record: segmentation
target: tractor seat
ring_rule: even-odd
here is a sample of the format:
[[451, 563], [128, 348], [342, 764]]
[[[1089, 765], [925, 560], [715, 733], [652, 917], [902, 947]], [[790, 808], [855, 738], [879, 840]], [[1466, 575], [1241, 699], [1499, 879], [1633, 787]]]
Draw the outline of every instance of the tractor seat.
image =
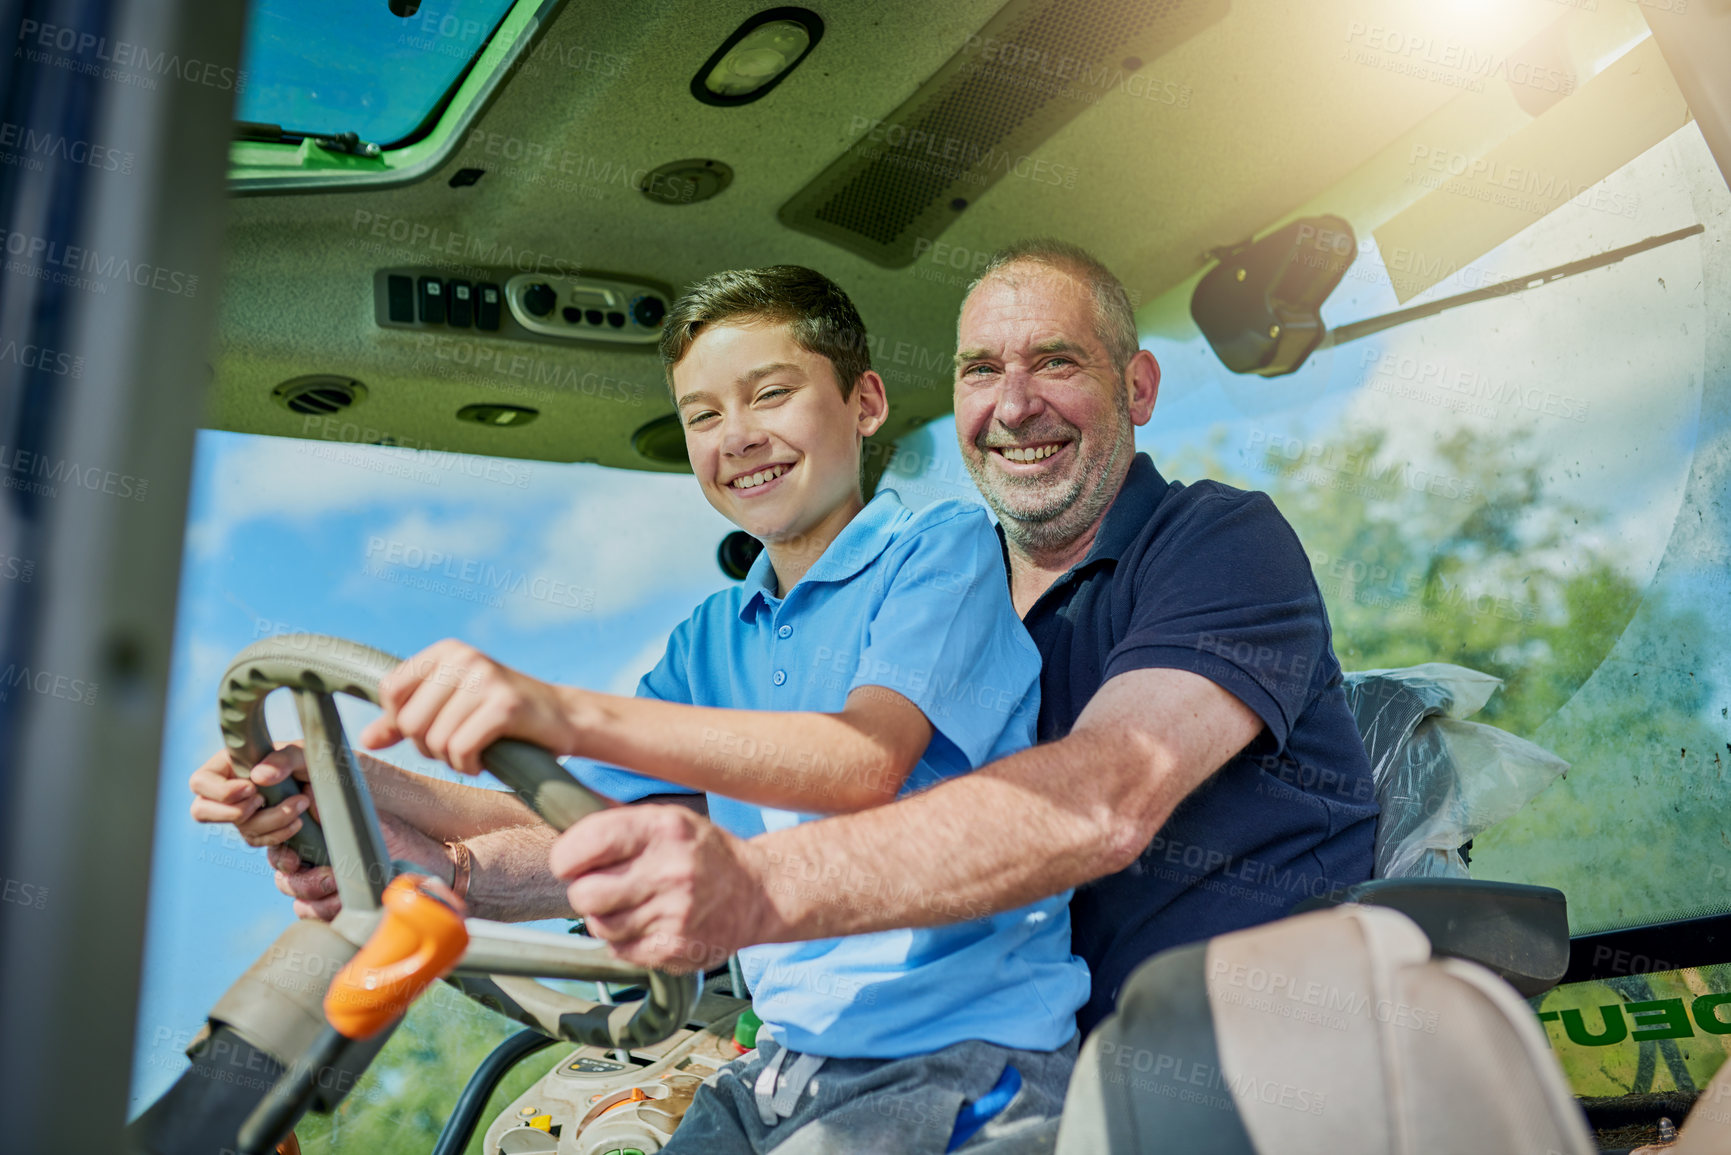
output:
[[1085, 1042], [1072, 1080], [1056, 1145], [1059, 1155], [1166, 1150], [1198, 1155], [1482, 1155], [1487, 1151], [1593, 1155], [1597, 1148], [1529, 1006], [1489, 969], [1460, 958], [1438, 957], [1417, 921], [1391, 907], [1355, 903], [1319, 910], [1161, 953], [1134, 971], [1121, 990], [1117, 1008]]

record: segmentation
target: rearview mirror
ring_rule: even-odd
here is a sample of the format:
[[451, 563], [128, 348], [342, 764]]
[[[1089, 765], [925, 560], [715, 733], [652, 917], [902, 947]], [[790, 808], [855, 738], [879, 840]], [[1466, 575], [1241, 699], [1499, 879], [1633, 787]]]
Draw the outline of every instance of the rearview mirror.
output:
[[1335, 215], [1297, 219], [1262, 239], [1215, 251], [1220, 261], [1198, 284], [1191, 301], [1191, 315], [1221, 362], [1234, 373], [1254, 373], [1269, 377], [1288, 374], [1300, 368], [1326, 335], [1319, 310], [1358, 254], [1351, 224]]

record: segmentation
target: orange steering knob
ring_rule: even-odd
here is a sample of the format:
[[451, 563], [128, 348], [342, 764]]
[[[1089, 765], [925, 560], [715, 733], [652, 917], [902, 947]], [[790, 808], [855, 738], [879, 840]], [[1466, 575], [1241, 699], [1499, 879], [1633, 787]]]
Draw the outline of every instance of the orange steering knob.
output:
[[442, 883], [424, 875], [403, 874], [390, 881], [383, 895], [383, 918], [367, 942], [334, 978], [323, 1003], [328, 1023], [349, 1039], [370, 1038], [403, 1014], [425, 988], [454, 968], [468, 945], [463, 903]]

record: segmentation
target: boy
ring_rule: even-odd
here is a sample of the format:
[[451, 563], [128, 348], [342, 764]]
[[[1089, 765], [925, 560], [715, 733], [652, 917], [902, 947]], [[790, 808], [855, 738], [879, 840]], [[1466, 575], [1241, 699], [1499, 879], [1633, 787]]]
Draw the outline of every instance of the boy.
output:
[[[426, 753], [473, 773], [485, 746], [505, 735], [638, 772], [593, 765], [573, 767], [590, 787], [628, 801], [680, 788], [708, 793], [711, 819], [740, 838], [830, 813], [876, 805], [1021, 749], [1031, 742], [1038, 708], [1039, 655], [1011, 607], [1000, 544], [982, 508], [950, 501], [910, 514], [889, 490], [864, 503], [859, 479], [862, 444], [887, 418], [884, 382], [871, 370], [859, 315], [838, 287], [807, 268], [778, 266], [717, 274], [696, 285], [670, 310], [661, 346], [693, 469], [709, 502], [766, 547], [742, 584], [712, 596], [671, 636], [665, 656], [630, 699], [550, 685], [499, 665], [458, 642], [441, 642], [400, 667], [380, 688], [385, 712], [360, 737], [374, 749], [409, 737]], [[1069, 952], [1068, 893], [1014, 911], [949, 926], [745, 949], [739, 958], [763, 1026], [758, 1051], [729, 1066], [694, 1100], [669, 1152], [945, 1151], [990, 1118], [976, 1142], [1058, 1114], [1076, 1049], [1074, 1013], [1089, 993], [1085, 966]]]

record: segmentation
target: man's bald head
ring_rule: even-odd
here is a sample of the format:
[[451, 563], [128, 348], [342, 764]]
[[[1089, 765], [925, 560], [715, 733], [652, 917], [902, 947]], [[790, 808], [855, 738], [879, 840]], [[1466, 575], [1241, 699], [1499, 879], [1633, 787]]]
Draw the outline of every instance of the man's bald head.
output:
[[977, 278], [968, 287], [969, 296], [985, 281], [996, 278], [1015, 284], [1020, 268], [1027, 266], [1057, 270], [1072, 276], [1088, 287], [1092, 296], [1096, 335], [1106, 350], [1118, 372], [1122, 373], [1139, 348], [1137, 327], [1127, 291], [1120, 280], [1101, 262], [1079, 246], [1051, 238], [1034, 238], [1009, 245], [994, 253]]

